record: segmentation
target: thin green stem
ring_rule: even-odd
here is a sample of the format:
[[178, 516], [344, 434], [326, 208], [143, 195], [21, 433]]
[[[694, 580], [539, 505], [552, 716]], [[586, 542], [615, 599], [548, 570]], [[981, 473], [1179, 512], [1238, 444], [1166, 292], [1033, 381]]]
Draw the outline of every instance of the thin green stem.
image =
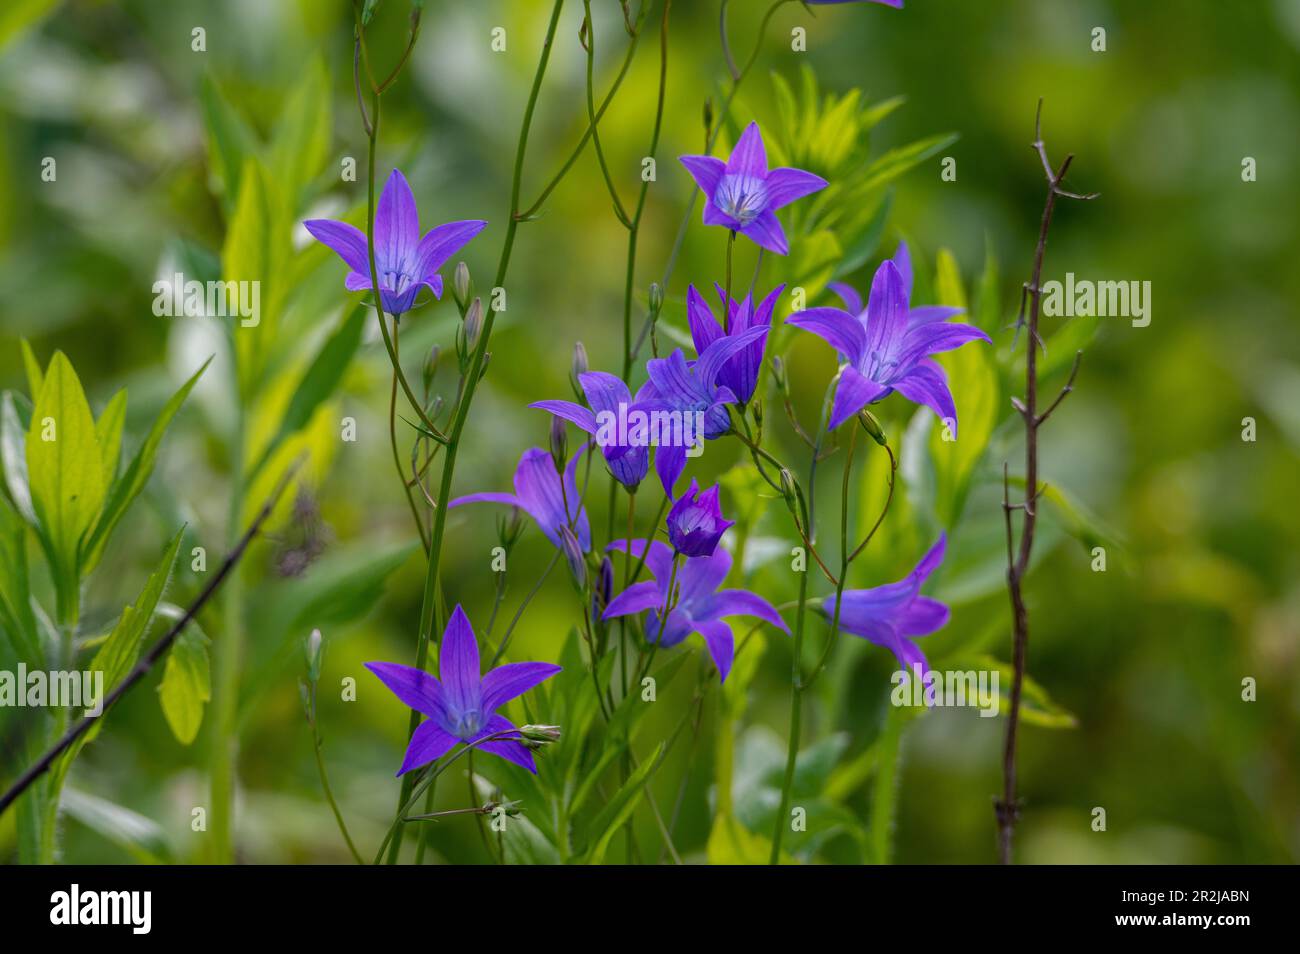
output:
[[[460, 440], [482, 371], [484, 358], [489, 345], [497, 309], [490, 305], [486, 312], [478, 345], [473, 352], [462, 395], [457, 405], [444, 460], [433, 529], [423, 596], [415, 665], [421, 669], [425, 667], [432, 630], [434, 595], [437, 589], [441, 564], [441, 550], [452, 483]], [[507, 271], [519, 221], [518, 208], [528, 137], [564, 0], [555, 0], [545, 39], [523, 117], [516, 153], [511, 189], [510, 214], [493, 287], [501, 287]], [[389, 862], [394, 864], [400, 851], [403, 832], [398, 829], [390, 841]], [[405, 805], [411, 789], [411, 781], [403, 780], [400, 804]], [[408, 725], [408, 739], [419, 723], [419, 713], [412, 712]]]

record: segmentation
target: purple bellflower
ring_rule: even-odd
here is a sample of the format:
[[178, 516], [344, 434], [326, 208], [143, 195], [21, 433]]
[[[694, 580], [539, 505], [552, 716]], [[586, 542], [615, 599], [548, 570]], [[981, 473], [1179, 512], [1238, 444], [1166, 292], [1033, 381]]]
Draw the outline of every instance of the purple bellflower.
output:
[[[661, 623], [660, 616], [666, 603], [673, 570], [674, 554], [666, 544], [650, 540], [646, 566], [656, 579], [632, 584], [612, 600], [603, 614], [605, 619], [649, 611], [646, 623], [647, 640], [666, 648], [676, 645], [693, 633], [701, 634], [724, 683], [734, 660], [734, 636], [722, 617], [741, 615], [759, 617], [787, 633], [789, 629], [773, 606], [761, 597], [749, 591], [737, 589], [717, 590], [730, 571], [733, 557], [720, 546], [710, 556], [688, 558], [677, 568], [675, 585], [676, 601], [668, 613], [666, 623]], [[647, 540], [631, 541], [633, 557], [645, 552]], [[627, 551], [629, 541], [619, 540], [609, 545], [610, 550]]]
[[727, 433], [731, 427], [726, 405], [737, 403], [737, 395], [720, 380], [722, 369], [732, 358], [752, 345], [764, 341], [769, 329], [765, 327], [752, 327], [744, 331], [719, 338], [708, 345], [694, 362], [688, 362], [681, 350], [676, 348], [668, 357], [647, 360], [646, 366], [649, 379], [637, 394], [637, 407], [649, 413], [664, 412], [680, 414], [683, 424], [699, 422], [699, 433], [692, 433], [690, 441], [659, 441], [655, 457], [655, 467], [667, 495], [672, 498], [675, 485], [685, 467], [688, 446], [698, 446], [702, 439], [713, 440]]
[[716, 485], [700, 494], [697, 481], [692, 480], [689, 488], [673, 505], [667, 514], [667, 531], [670, 541], [677, 552], [687, 557], [703, 557], [712, 555], [723, 535], [735, 522], [723, 519], [719, 502], [720, 488]]
[[590, 408], [566, 400], [545, 400], [532, 403], [529, 407], [542, 409], [573, 424], [596, 438], [611, 472], [618, 481], [630, 489], [635, 489], [647, 474], [649, 465], [649, 450], [645, 444], [620, 443], [618, 438], [627, 439], [627, 434], [618, 435], [616, 427], [613, 441], [602, 440], [605, 430], [601, 425], [612, 417], [613, 421], [624, 420], [634, 405], [627, 385], [617, 376], [604, 372], [588, 371], [577, 375]]
[[[896, 390], [912, 401], [930, 407], [941, 419], [952, 422], [952, 431], [956, 434], [956, 410], [944, 370], [929, 356], [956, 348], [974, 339], [991, 340], [982, 330], [970, 325], [946, 321], [947, 310], [921, 309], [909, 312], [907, 283], [910, 279], [910, 267], [906, 281], [895, 260], [886, 260], [875, 273], [866, 310], [858, 314], [831, 307], [812, 308], [789, 317], [786, 322], [816, 334], [838, 350], [846, 362], [837, 387], [829, 425], [833, 429], [871, 403], [882, 399]], [[861, 303], [850, 295], [846, 301], [850, 308]]]
[[[496, 709], [561, 671], [559, 666], [547, 663], [525, 662], [504, 664], [480, 676], [480, 660], [476, 638], [466, 614], [458, 604], [449, 619], [441, 644], [438, 664], [441, 680], [421, 670], [395, 663], [373, 662], [365, 664], [403, 703], [427, 717], [413, 733], [398, 776], [434, 761], [461, 743], [479, 743], [474, 747], [501, 757], [537, 774], [531, 751], [520, 742], [517, 728]], [[514, 736], [485, 742], [479, 740], [506, 732]]]
[[828, 185], [827, 181], [809, 172], [791, 168], [768, 169], [765, 149], [758, 125], [752, 121], [743, 132], [726, 162], [707, 155], [683, 155], [680, 160], [707, 197], [702, 220], [707, 225], [721, 225], [745, 235], [761, 247], [780, 255], [788, 254], [788, 241], [774, 211]]
[[562, 484], [551, 454], [540, 448], [531, 448], [522, 454], [514, 476], [515, 494], [484, 492], [455, 498], [448, 506], [452, 508], [475, 502], [499, 503], [517, 507], [530, 515], [550, 542], [561, 550], [566, 549], [561, 531], [569, 527], [583, 553], [591, 549], [591, 533], [587, 514], [576, 485], [575, 472], [582, 450], [575, 454], [566, 467]]
[[[395, 316], [411, 311], [420, 290], [426, 286], [436, 299], [441, 297], [444, 282], [437, 269], [487, 225], [482, 220], [465, 220], [439, 225], [420, 237], [417, 207], [410, 187], [400, 170], [394, 169], [384, 187], [376, 209], [374, 229], [375, 269], [379, 279], [383, 309]], [[337, 253], [350, 268], [344, 285], [350, 292], [372, 288], [366, 233], [346, 222], [316, 218], [303, 223], [310, 234]]]
[[[692, 285], [688, 287], [687, 307], [690, 330], [697, 352], [703, 353], [708, 346], [719, 339], [739, 334], [755, 327], [770, 327], [775, 304], [785, 287], [784, 283], [772, 291], [755, 308], [752, 295], [746, 295], [744, 302], [726, 301], [726, 291], [715, 285], [726, 312], [725, 320], [720, 324], [703, 298]], [[754, 392], [765, 349], [766, 339], [761, 339], [752, 343], [724, 364], [718, 376], [719, 383], [729, 388], [741, 404], [748, 403]]]
[[[922, 677], [928, 670], [928, 661], [912, 638], [931, 634], [947, 624], [951, 613], [946, 605], [934, 599], [919, 595], [920, 587], [944, 559], [947, 536], [942, 535], [906, 578], [897, 582], [867, 589], [844, 591], [840, 613], [840, 628], [893, 652], [903, 670], [911, 673], [914, 666], [919, 666]], [[823, 600], [821, 611], [829, 619], [833, 618], [836, 604], [834, 595]]]

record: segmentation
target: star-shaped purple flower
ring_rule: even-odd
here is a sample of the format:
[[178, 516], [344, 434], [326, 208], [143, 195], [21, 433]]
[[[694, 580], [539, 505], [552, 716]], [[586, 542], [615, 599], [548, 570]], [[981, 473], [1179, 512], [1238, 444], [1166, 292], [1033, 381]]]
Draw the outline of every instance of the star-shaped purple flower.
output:
[[[692, 284], [688, 287], [687, 308], [691, 335], [697, 351], [701, 353], [717, 340], [739, 334], [755, 327], [770, 327], [775, 303], [786, 286], [782, 283], [770, 293], [755, 308], [752, 295], [747, 294], [742, 303], [732, 299], [722, 304], [727, 316], [724, 323], [719, 323], [704, 299]], [[746, 403], [752, 398], [763, 358], [766, 342], [765, 338], [753, 342], [723, 365], [718, 376], [719, 383], [731, 389], [740, 403]], [[720, 300], [726, 299], [726, 291], [715, 285]]]
[[[395, 663], [373, 662], [365, 664], [404, 704], [428, 717], [414, 732], [398, 775], [433, 762], [460, 743], [478, 743], [475, 748], [500, 756], [536, 774], [536, 766], [530, 751], [518, 739], [518, 729], [496, 709], [561, 671], [558, 665], [533, 662], [507, 663], [480, 676], [480, 660], [476, 638], [466, 614], [457, 604], [449, 620], [442, 639], [439, 662], [440, 680], [421, 670]], [[479, 740], [504, 733], [515, 733], [510, 737], [484, 742]]]
[[[734, 636], [722, 617], [741, 615], [759, 617], [787, 633], [789, 629], [773, 606], [761, 597], [747, 590], [735, 589], [716, 590], [730, 572], [732, 557], [720, 546], [709, 556], [684, 559], [676, 569], [676, 601], [662, 625], [659, 617], [666, 602], [673, 573], [674, 554], [666, 544], [651, 540], [646, 566], [656, 579], [632, 584], [610, 602], [603, 615], [605, 619], [649, 611], [646, 622], [647, 641], [666, 648], [676, 645], [693, 633], [700, 633], [719, 672], [721, 682], [725, 682], [734, 658]], [[638, 539], [631, 542], [633, 556], [640, 557], [646, 550], [646, 540]], [[627, 552], [629, 541], [617, 540], [607, 549]]]
[[[946, 605], [934, 599], [919, 595], [920, 587], [944, 559], [947, 535], [941, 534], [938, 540], [907, 577], [897, 582], [867, 589], [844, 591], [840, 614], [840, 628], [893, 652], [903, 670], [911, 672], [913, 666], [919, 666], [922, 676], [928, 671], [928, 661], [912, 638], [931, 634], [947, 624], [951, 613]], [[836, 602], [834, 595], [824, 599], [821, 610], [828, 619], [833, 618]]]
[[447, 505], [451, 508], [474, 502], [491, 502], [517, 507], [530, 515], [550, 542], [558, 548], [564, 549], [561, 530], [569, 527], [584, 553], [591, 549], [591, 532], [587, 514], [576, 485], [576, 467], [585, 445], [566, 465], [563, 486], [549, 451], [532, 447], [522, 455], [514, 475], [515, 493], [482, 492], [456, 498]]
[[744, 130], [727, 162], [705, 155], [683, 155], [680, 159], [707, 197], [702, 220], [709, 225], [721, 225], [745, 235], [761, 247], [781, 255], [788, 254], [788, 241], [774, 211], [800, 198], [826, 187], [827, 181], [809, 172], [791, 168], [768, 169], [765, 149], [758, 125], [752, 121]]
[[[664, 412], [681, 415], [683, 421], [699, 422], [702, 434], [692, 433], [692, 447], [700, 441], [716, 439], [729, 431], [731, 422], [725, 405], [737, 403], [737, 395], [720, 380], [722, 369], [734, 357], [755, 343], [765, 341], [769, 328], [752, 327], [727, 337], [720, 337], [706, 347], [695, 361], [689, 363], [679, 348], [667, 357], [648, 360], [646, 366], [649, 379], [637, 394], [637, 407], [651, 414]], [[667, 495], [673, 498], [673, 489], [684, 468], [688, 448], [685, 442], [666, 444], [660, 440], [655, 457], [655, 467]]]
[[675, 550], [687, 557], [700, 557], [712, 555], [723, 535], [735, 522], [723, 519], [719, 502], [720, 488], [716, 485], [700, 494], [697, 481], [692, 480], [689, 488], [673, 505], [669, 511], [666, 523], [668, 536]]
[[[381, 299], [384, 310], [395, 316], [410, 311], [421, 288], [427, 287], [436, 299], [441, 297], [444, 282], [437, 269], [487, 225], [482, 220], [464, 220], [441, 225], [420, 236], [417, 207], [410, 187], [400, 170], [394, 169], [384, 187], [376, 209], [374, 228], [375, 266], [381, 289]], [[350, 292], [372, 288], [366, 233], [346, 222], [316, 218], [303, 223], [310, 234], [336, 252], [350, 268], [344, 285]]]
[[[786, 322], [818, 335], [835, 348], [846, 362], [836, 391], [829, 427], [835, 428], [863, 408], [897, 390], [910, 400], [930, 407], [941, 419], [952, 421], [952, 431], [956, 434], [956, 410], [944, 370], [929, 355], [951, 350], [975, 339], [992, 340], [982, 330], [970, 325], [946, 321], [948, 309], [909, 309], [910, 267], [906, 279], [894, 260], [887, 260], [876, 271], [865, 311], [857, 314], [831, 307], [812, 308], [792, 316]], [[861, 305], [849, 288], [846, 303], [851, 308]], [[843, 297], [848, 286], [840, 286], [839, 292]]]
[[649, 453], [647, 445], [627, 443], [627, 435], [614, 426], [612, 439], [608, 439], [610, 418], [616, 426], [620, 420], [625, 421], [634, 405], [628, 386], [617, 376], [605, 372], [587, 371], [577, 376], [590, 407], [563, 400], [545, 400], [532, 403], [529, 407], [542, 409], [575, 425], [595, 438], [614, 477], [627, 488], [635, 489], [648, 473]]

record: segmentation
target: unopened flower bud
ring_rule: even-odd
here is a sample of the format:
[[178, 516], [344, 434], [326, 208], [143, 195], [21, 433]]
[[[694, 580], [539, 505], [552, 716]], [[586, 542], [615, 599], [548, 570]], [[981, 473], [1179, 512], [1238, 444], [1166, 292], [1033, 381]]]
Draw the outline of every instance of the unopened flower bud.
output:
[[319, 681], [323, 651], [323, 639], [320, 629], [313, 629], [305, 641], [304, 648], [309, 678], [313, 683]]
[[571, 575], [576, 587], [580, 592], [585, 589], [587, 581], [587, 570], [584, 553], [577, 539], [573, 533], [566, 525], [560, 528], [561, 548], [569, 567]]
[[788, 501], [794, 501], [796, 494], [796, 485], [794, 477], [788, 469], [782, 468], [780, 472], [780, 485], [782, 493]]
[[591, 610], [592, 618], [598, 627], [603, 626], [602, 616], [613, 595], [614, 577], [613, 563], [609, 557], [605, 556], [601, 561], [595, 587], [593, 589], [591, 601]]
[[440, 354], [440, 350], [439, 346], [435, 344], [431, 349], [422, 368], [422, 377], [423, 385], [426, 397], [432, 386], [432, 383], [436, 374]]
[[550, 451], [557, 473], [563, 474], [567, 458], [567, 434], [564, 420], [557, 416], [552, 416], [549, 439]]
[[521, 743], [531, 748], [537, 748], [558, 742], [561, 737], [561, 727], [553, 725], [535, 725], [529, 724], [520, 728]]
[[878, 421], [868, 410], [864, 408], [858, 414], [858, 420], [865, 431], [881, 446], [887, 446], [887, 439]]
[[574, 346], [571, 369], [574, 378], [577, 379], [582, 374], [587, 372], [589, 368], [588, 356], [584, 345], [581, 341], [577, 341]]
[[663, 306], [663, 291], [658, 282], [652, 282], [649, 288], [648, 296], [650, 313], [652, 317], [657, 318]]
[[471, 303], [466, 313], [464, 321], [464, 328], [467, 350], [473, 352], [476, 348], [482, 331], [483, 321], [483, 307], [481, 299], [476, 297]]
[[706, 139], [710, 135], [713, 127], [713, 105], [711, 97], [707, 97], [704, 102], [703, 109], [703, 122], [706, 135]]
[[771, 362], [774, 380], [779, 391], [783, 394], [788, 395], [788, 378], [784, 360], [779, 356], [773, 356]]
[[464, 308], [469, 296], [471, 284], [470, 274], [467, 264], [463, 261], [459, 261], [453, 273], [453, 294], [459, 307]]

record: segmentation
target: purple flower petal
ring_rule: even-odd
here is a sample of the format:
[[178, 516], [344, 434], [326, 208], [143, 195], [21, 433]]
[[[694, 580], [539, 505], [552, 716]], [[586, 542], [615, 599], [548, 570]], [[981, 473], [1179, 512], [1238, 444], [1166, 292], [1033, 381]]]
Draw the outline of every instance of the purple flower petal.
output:
[[494, 711], [508, 701], [515, 698], [560, 672], [562, 667], [553, 664], [536, 662], [519, 662], [502, 665], [484, 675], [481, 682], [481, 703], [483, 711]]
[[799, 312], [786, 319], [786, 323], [813, 333], [824, 340], [834, 348], [849, 362], [856, 367], [863, 362], [867, 335], [862, 323], [850, 313], [836, 308], [818, 307]]
[[789, 628], [775, 608], [765, 599], [749, 591], [737, 589], [721, 590], [705, 603], [709, 616], [717, 618], [739, 615], [753, 616], [770, 623], [788, 634]]
[[891, 260], [894, 264], [899, 273], [903, 288], [906, 294], [910, 299], [913, 286], [913, 271], [909, 249], [905, 241], [900, 241], [895, 254]]
[[768, 199], [768, 208], [772, 210], [778, 209], [804, 196], [825, 188], [829, 183], [821, 177], [809, 172], [792, 168], [778, 168], [768, 173], [766, 184]]
[[[603, 620], [622, 616], [630, 615], [663, 606], [664, 600], [659, 581], [643, 581], [631, 585], [612, 599], [602, 615]], [[666, 586], [666, 579], [662, 585]]]
[[595, 416], [591, 410], [575, 403], [568, 401], [551, 399], [531, 403], [527, 407], [544, 410], [571, 423], [588, 433], [593, 435], [597, 432], [597, 428]]
[[[414, 274], [419, 279], [430, 281], [442, 265], [481, 231], [488, 224], [481, 220], [464, 220], [447, 223], [431, 229], [419, 242], [415, 252]], [[435, 292], [435, 297], [439, 297], [441, 292], [441, 281]]]
[[867, 331], [866, 354], [885, 351], [890, 343], [899, 340], [907, 327], [908, 296], [901, 274], [892, 261], [886, 261], [875, 273], [869, 295], [867, 309]]
[[917, 596], [897, 619], [896, 626], [902, 635], [912, 637], [928, 635], [944, 627], [950, 619], [950, 610], [945, 604], [929, 597]]
[[658, 447], [655, 456], [655, 469], [665, 493], [671, 501], [674, 497], [674, 488], [685, 468], [686, 460], [686, 447], [671, 445]]
[[955, 349], [973, 340], [991, 341], [988, 335], [978, 328], [967, 324], [943, 321], [911, 323], [903, 335], [896, 351], [896, 357], [902, 366], [913, 365], [926, 356]]
[[[679, 568], [677, 582], [680, 600], [689, 603], [708, 600], [728, 576], [733, 562], [731, 554], [719, 546], [710, 556], [687, 559]], [[700, 614], [707, 616], [707, 612]]]
[[730, 175], [739, 175], [762, 179], [767, 176], [767, 165], [765, 149], [760, 131], [756, 122], [751, 122], [742, 133], [725, 165], [725, 174]]
[[720, 179], [725, 170], [725, 164], [722, 160], [706, 155], [689, 155], [679, 157], [679, 161], [684, 165], [689, 173], [704, 192], [710, 205]]
[[697, 353], [701, 353], [712, 343], [724, 336], [723, 331], [702, 297], [693, 285], [689, 285], [687, 296], [687, 306], [688, 320], [693, 342]]
[[303, 223], [310, 234], [338, 254], [353, 272], [367, 276], [367, 282], [369, 273], [367, 240], [364, 232], [346, 222], [324, 219], [314, 219]]
[[857, 413], [864, 407], [888, 393], [890, 388], [867, 378], [851, 366], [846, 366], [842, 371], [835, 395], [828, 427], [833, 430]]
[[400, 170], [394, 169], [384, 187], [377, 207], [374, 227], [377, 266], [382, 284], [387, 284], [383, 273], [390, 271], [411, 274], [419, 241], [419, 227], [417, 207], [410, 186]]
[[719, 373], [723, 367], [734, 357], [752, 344], [765, 340], [769, 329], [765, 327], [753, 327], [717, 340], [708, 346], [700, 355], [693, 369], [696, 380], [709, 392], [715, 390]]
[[883, 644], [895, 654], [901, 669], [915, 677], [914, 667], [919, 667], [920, 674], [922, 679], [929, 670], [928, 662], [924, 654], [916, 644], [904, 636], [894, 635]]
[[918, 306], [910, 308], [908, 316], [909, 326], [913, 326], [946, 320], [964, 312], [962, 308], [948, 306], [930, 305], [928, 306]]
[[415, 730], [406, 751], [403, 762], [397, 774], [399, 776], [436, 760], [455, 746], [459, 740], [433, 721], [424, 721]]
[[861, 297], [855, 289], [845, 283], [831, 282], [828, 286], [843, 302], [846, 310], [854, 316], [860, 316], [864, 309]]
[[452, 612], [442, 638], [439, 655], [439, 672], [446, 696], [448, 719], [454, 723], [462, 713], [481, 709], [480, 674], [480, 663], [478, 646], [471, 624], [459, 603]]
[[783, 255], [789, 254], [788, 242], [783, 229], [775, 214], [770, 208], [766, 208], [751, 221], [739, 230], [758, 245], [776, 254]]
[[[672, 552], [668, 546], [659, 540], [652, 540], [644, 564], [656, 578], [662, 580], [665, 587], [671, 572]], [[645, 552], [647, 540], [642, 539], [633, 539], [630, 548], [632, 557], [638, 561]], [[610, 543], [606, 549], [615, 552], [629, 552], [628, 540], [620, 539]]]
[[436, 678], [419, 669], [391, 662], [371, 662], [363, 664], [381, 680], [388, 689], [394, 693], [403, 704], [427, 716], [437, 719], [442, 717], [445, 711], [445, 696], [443, 687]]
[[732, 631], [728, 625], [718, 620], [697, 620], [695, 624], [697, 631], [702, 635], [719, 674], [721, 682], [725, 683], [734, 659], [734, 639]]
[[930, 359], [926, 359], [915, 366], [904, 375], [891, 381], [892, 386], [911, 401], [930, 407], [945, 422], [951, 422], [951, 430], [955, 439], [957, 432], [957, 414], [952, 396], [947, 383], [946, 375], [941, 367]]
[[719, 225], [734, 231], [740, 231], [743, 223], [720, 209], [711, 198], [705, 205], [703, 213], [703, 224], [708, 225]]
[[[498, 756], [523, 767], [532, 773], [537, 775], [537, 769], [531, 751], [520, 742], [510, 739], [501, 739], [487, 742], [479, 742], [474, 748]], [[493, 715], [487, 722], [484, 728], [472, 741], [517, 729], [510, 721], [499, 715]]]

